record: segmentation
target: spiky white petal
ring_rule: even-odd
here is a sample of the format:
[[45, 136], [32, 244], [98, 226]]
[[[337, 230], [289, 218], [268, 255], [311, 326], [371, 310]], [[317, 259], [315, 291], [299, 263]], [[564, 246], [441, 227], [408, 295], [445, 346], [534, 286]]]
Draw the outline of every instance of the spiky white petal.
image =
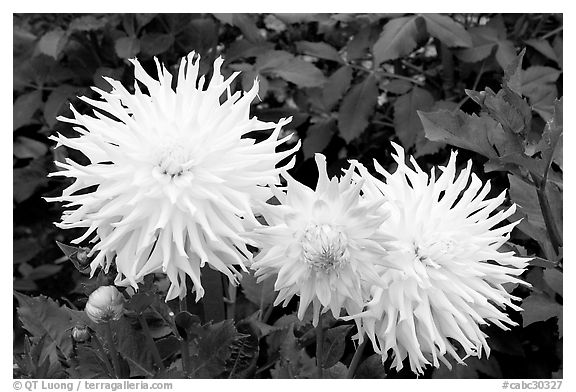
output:
[[402, 361], [408, 356], [411, 371], [422, 374], [425, 365], [439, 366], [439, 360], [450, 366], [446, 354], [461, 363], [462, 359], [453, 343], [457, 341], [466, 356], [481, 356], [483, 350], [489, 355], [487, 336], [479, 327], [490, 322], [504, 329], [516, 324], [505, 313], [505, 307], [520, 310], [512, 301], [518, 299], [507, 292], [502, 285], [509, 282], [526, 284], [516, 277], [523, 272], [529, 259], [516, 257], [513, 252], [499, 252], [499, 248], [509, 239], [511, 230], [518, 222], [499, 225], [514, 213], [515, 205], [493, 213], [505, 200], [505, 192], [492, 199], [485, 199], [490, 190], [490, 182], [484, 184], [471, 170], [471, 162], [456, 176], [456, 152], [452, 152], [447, 167], [440, 167], [441, 173], [437, 179], [433, 170], [430, 178], [410, 156], [412, 168], [406, 165], [404, 151], [400, 146], [393, 144], [397, 154], [392, 156], [399, 166], [392, 175], [375, 161], [376, 170], [385, 177], [384, 182], [375, 178], [363, 167], [358, 168], [366, 181], [362, 193], [370, 200], [387, 200], [382, 209], [389, 217], [383, 225], [384, 232], [396, 239], [392, 242], [397, 249], [388, 255], [401, 263], [401, 270], [388, 269], [381, 274], [385, 284], [371, 288], [373, 297], [362, 314], [355, 316], [361, 319], [362, 329], [370, 338], [376, 351], [386, 359], [390, 349], [393, 353], [393, 364], [398, 370], [402, 368]]
[[[198, 82], [199, 60], [193, 52], [181, 60], [175, 91], [172, 87], [172, 76], [155, 58], [159, 81], [148, 75], [137, 60], [130, 60], [135, 68], [134, 93], [129, 92], [119, 81], [105, 78], [113, 88], [110, 93], [94, 88], [103, 100], [80, 98], [95, 108], [93, 116], [79, 114], [72, 106], [73, 118], [58, 118], [74, 125], [79, 137], [70, 139], [60, 134], [52, 139], [63, 145], [81, 152], [90, 160], [88, 164], [82, 165], [67, 158], [65, 163], [55, 162], [62, 170], [51, 175], [75, 178], [75, 182], [63, 191], [63, 195], [49, 200], [67, 202], [59, 228], [87, 228], [86, 233], [72, 242], [79, 243], [92, 236], [92, 274], [99, 265], [109, 268], [114, 259], [118, 272], [116, 284], [136, 286], [146, 274], [165, 272], [172, 283], [166, 301], [186, 294], [186, 274], [192, 279], [197, 300], [204, 294], [199, 271], [205, 264], [227, 275], [232, 282], [237, 282], [238, 271], [235, 266], [245, 269], [244, 262], [251, 255], [239, 234], [256, 223], [252, 206], [273, 196], [266, 185], [279, 183], [279, 172], [293, 166], [293, 161], [282, 168], [276, 165], [299, 148], [299, 143], [288, 151], [277, 153], [276, 148], [290, 137], [279, 139], [281, 128], [291, 120], [282, 118], [278, 123], [264, 122], [249, 117], [250, 105], [258, 93], [258, 81], [249, 92], [230, 94], [230, 86], [237, 73], [225, 80], [220, 71], [223, 59], [215, 59], [212, 77], [206, 89], [204, 75]], [[266, 140], [258, 142], [246, 136], [249, 132], [274, 129]]]
[[265, 205], [262, 211], [268, 225], [254, 229], [252, 237], [262, 248], [251, 267], [260, 280], [277, 274], [274, 288], [278, 293], [275, 304], [287, 304], [295, 294], [300, 297], [298, 316], [301, 320], [309, 306], [313, 305], [313, 324], [317, 324], [320, 312], [331, 310], [334, 317], [339, 317], [343, 308], [349, 314], [359, 313], [370, 295], [369, 287], [379, 280], [377, 266], [388, 265], [384, 244], [387, 238], [378, 229], [387, 218], [378, 212], [381, 201], [369, 202], [360, 197], [361, 182], [356, 183], [351, 179], [358, 162], [352, 162], [342, 178], [328, 178], [326, 170], [326, 158], [317, 153], [315, 157], [319, 173], [316, 190], [309, 189], [286, 174], [287, 185], [286, 192], [274, 188], [279, 205]]

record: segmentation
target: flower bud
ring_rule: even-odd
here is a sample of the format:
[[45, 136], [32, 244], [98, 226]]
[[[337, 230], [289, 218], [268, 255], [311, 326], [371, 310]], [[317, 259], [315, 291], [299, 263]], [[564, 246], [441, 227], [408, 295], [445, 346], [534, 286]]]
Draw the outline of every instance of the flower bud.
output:
[[72, 332], [72, 336], [75, 342], [80, 343], [87, 341], [90, 337], [90, 333], [87, 326], [83, 325], [77, 325], [73, 328]]
[[101, 286], [90, 295], [86, 305], [85, 310], [89, 318], [96, 323], [107, 322], [111, 320], [117, 320], [122, 316], [124, 308], [124, 299], [121, 294], [115, 286]]

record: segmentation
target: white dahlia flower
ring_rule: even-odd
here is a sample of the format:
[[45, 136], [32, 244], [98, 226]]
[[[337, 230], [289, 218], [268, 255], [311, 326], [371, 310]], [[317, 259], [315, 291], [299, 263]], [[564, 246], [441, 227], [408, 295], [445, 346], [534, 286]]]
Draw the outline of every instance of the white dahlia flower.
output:
[[512, 229], [518, 222], [497, 226], [515, 212], [515, 205], [491, 215], [505, 201], [505, 191], [493, 199], [485, 199], [490, 190], [490, 182], [484, 184], [471, 170], [471, 162], [456, 176], [456, 152], [452, 152], [447, 167], [440, 167], [441, 173], [437, 179], [433, 170], [430, 178], [410, 156], [413, 169], [405, 164], [404, 149], [394, 144], [397, 155], [392, 156], [399, 166], [392, 175], [375, 162], [376, 171], [384, 176], [385, 183], [370, 175], [364, 167], [358, 168], [366, 181], [363, 190], [364, 197], [372, 201], [387, 200], [382, 209], [389, 217], [383, 225], [384, 232], [395, 239], [392, 243], [396, 249], [388, 255], [400, 264], [400, 270], [390, 268], [382, 274], [383, 285], [375, 285], [372, 289], [373, 298], [367, 305], [365, 311], [356, 316], [362, 323], [360, 335], [365, 331], [384, 361], [391, 348], [394, 358], [393, 365], [398, 371], [403, 367], [402, 362], [408, 355], [411, 371], [422, 374], [424, 366], [431, 364], [439, 368], [439, 359], [451, 368], [445, 356], [449, 355], [461, 364], [463, 360], [457, 352], [458, 344], [467, 356], [481, 357], [483, 349], [488, 356], [490, 351], [486, 340], [487, 336], [479, 326], [492, 323], [505, 330], [509, 329], [506, 325], [516, 325], [505, 313], [506, 306], [516, 310], [522, 310], [511, 301], [520, 299], [508, 293], [503, 286], [506, 282], [527, 284], [516, 277], [524, 271], [529, 259], [516, 257], [513, 252], [498, 252], [499, 248], [508, 240]]
[[[59, 228], [85, 227], [87, 231], [73, 242], [79, 243], [95, 234], [91, 241], [96, 243], [90, 252], [92, 274], [99, 265], [108, 269], [114, 259], [118, 273], [115, 284], [136, 286], [147, 273], [165, 272], [172, 283], [165, 300], [186, 296], [186, 274], [192, 279], [197, 301], [204, 293], [200, 277], [200, 268], [206, 264], [225, 274], [235, 284], [239, 274], [234, 266], [245, 269], [243, 261], [251, 255], [239, 234], [256, 221], [253, 215], [253, 205], [268, 199], [272, 194], [267, 184], [279, 183], [278, 172], [292, 166], [276, 167], [278, 163], [299, 148], [299, 143], [288, 151], [277, 153], [275, 149], [290, 137], [277, 140], [281, 129], [291, 119], [283, 119], [276, 123], [267, 123], [249, 117], [250, 105], [258, 93], [258, 81], [249, 92], [230, 94], [230, 86], [237, 73], [225, 80], [220, 71], [223, 60], [219, 57], [214, 63], [213, 76], [205, 89], [205, 76], [198, 80], [199, 62], [191, 52], [180, 64], [176, 88], [172, 88], [172, 75], [156, 61], [159, 81], [150, 77], [137, 60], [131, 60], [135, 68], [135, 77], [149, 92], [142, 92], [138, 83], [134, 84], [135, 93], [130, 93], [120, 82], [106, 78], [114, 89], [109, 93], [93, 88], [104, 100], [81, 99], [99, 110], [94, 110], [94, 116], [81, 115], [72, 106], [73, 118], [58, 118], [78, 126], [73, 128], [81, 135], [77, 138], [53, 137], [59, 144], [81, 151], [91, 162], [85, 166], [66, 158], [66, 163], [55, 162], [62, 170], [51, 175], [76, 178], [75, 182], [63, 191], [63, 195], [49, 200], [69, 202], [64, 207], [75, 207], [64, 212]], [[253, 131], [274, 129], [269, 138], [258, 143], [245, 135]]]
[[263, 205], [262, 213], [268, 225], [256, 228], [251, 235], [262, 251], [255, 258], [251, 266], [259, 280], [277, 274], [274, 288], [278, 293], [274, 306], [282, 303], [285, 307], [294, 295], [300, 296], [298, 317], [302, 319], [311, 302], [313, 307], [313, 324], [317, 325], [320, 313], [330, 309], [335, 317], [339, 317], [343, 307], [349, 315], [360, 312], [369, 298], [371, 285], [380, 282], [377, 267], [388, 264], [384, 244], [387, 239], [378, 229], [386, 219], [378, 210], [382, 201], [366, 201], [359, 196], [362, 182], [354, 183], [352, 177], [357, 163], [352, 161], [342, 178], [328, 178], [326, 170], [326, 159], [322, 154], [316, 154], [315, 158], [319, 173], [316, 190], [311, 189], [284, 174], [287, 181], [286, 193], [272, 186], [280, 205]]

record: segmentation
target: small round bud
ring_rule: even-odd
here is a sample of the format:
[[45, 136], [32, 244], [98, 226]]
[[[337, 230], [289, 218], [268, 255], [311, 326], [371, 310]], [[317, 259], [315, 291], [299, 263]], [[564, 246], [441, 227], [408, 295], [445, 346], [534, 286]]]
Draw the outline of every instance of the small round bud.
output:
[[72, 336], [75, 342], [81, 343], [86, 341], [90, 339], [90, 333], [87, 326], [83, 325], [77, 325], [73, 328], [72, 332]]
[[122, 316], [124, 308], [124, 299], [121, 294], [115, 286], [101, 286], [90, 295], [86, 305], [85, 310], [89, 318], [96, 323], [107, 322], [111, 320], [117, 320]]

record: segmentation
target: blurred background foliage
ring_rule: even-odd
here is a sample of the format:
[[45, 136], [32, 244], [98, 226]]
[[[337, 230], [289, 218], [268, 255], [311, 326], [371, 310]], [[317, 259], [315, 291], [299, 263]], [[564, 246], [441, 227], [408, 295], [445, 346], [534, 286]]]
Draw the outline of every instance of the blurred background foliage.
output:
[[[264, 121], [293, 116], [284, 133], [294, 133], [290, 143], [303, 142], [292, 176], [313, 187], [317, 176], [312, 156], [319, 151], [327, 156], [331, 176], [337, 174], [354, 158], [371, 168], [373, 157], [392, 170], [390, 141], [396, 141], [411, 153], [425, 170], [447, 161], [450, 149], [458, 148], [460, 166], [470, 158], [480, 179], [492, 181], [494, 195], [509, 187], [511, 200], [522, 206], [514, 218], [525, 218], [514, 232], [509, 247], [522, 255], [535, 257], [525, 277], [534, 287], [530, 289], [510, 287], [523, 299], [524, 312], [511, 315], [520, 324], [509, 332], [487, 327], [492, 353], [489, 359], [470, 359], [450, 373], [446, 368], [426, 372], [426, 377], [562, 378], [562, 108], [561, 104], [563, 63], [562, 14], [57, 14], [18, 14], [14, 15], [13, 154], [14, 289], [18, 292], [14, 308], [14, 351], [22, 377], [74, 376], [73, 372], [57, 366], [71, 349], [58, 329], [64, 330], [76, 318], [70, 309], [83, 309], [88, 280], [57, 248], [56, 241], [67, 243], [80, 234], [73, 230], [61, 231], [52, 226], [62, 213], [60, 205], [45, 202], [41, 197], [60, 195], [68, 180], [47, 178], [48, 173], [56, 170], [53, 161], [62, 161], [69, 156], [82, 163], [86, 159], [74, 151], [54, 147], [48, 136], [57, 131], [72, 137], [71, 126], [56, 121], [58, 115], [70, 116], [69, 102], [82, 113], [89, 110], [76, 96], [97, 96], [89, 87], [111, 89], [101, 76], [108, 76], [133, 86], [133, 68], [126, 59], [137, 57], [151, 74], [155, 74], [154, 55], [174, 73], [181, 57], [194, 50], [201, 55], [201, 72], [209, 74], [215, 57], [224, 56], [224, 76], [242, 71], [232, 88], [248, 90], [256, 77], [260, 80], [259, 98], [254, 101], [252, 113]], [[270, 284], [257, 285], [251, 275], [245, 275], [233, 314], [237, 325], [219, 324], [219, 331], [242, 331], [255, 338], [239, 350], [230, 334], [229, 354], [241, 352], [257, 366], [242, 376], [263, 377], [309, 377], [313, 369], [313, 335], [309, 325], [295, 320], [291, 309], [272, 309], [273, 292]], [[329, 376], [338, 377], [344, 373], [355, 350], [348, 339], [349, 325], [331, 320], [328, 336], [335, 351], [325, 354], [331, 365]], [[368, 348], [356, 377], [414, 377], [409, 371], [397, 373], [383, 366]], [[171, 329], [160, 323], [156, 331], [158, 339], [165, 339]], [[228, 374], [222, 368], [202, 376], [218, 377]], [[266, 317], [249, 318], [257, 310]], [[151, 358], [132, 358], [143, 364]], [[94, 375], [85, 369], [79, 375]]]

